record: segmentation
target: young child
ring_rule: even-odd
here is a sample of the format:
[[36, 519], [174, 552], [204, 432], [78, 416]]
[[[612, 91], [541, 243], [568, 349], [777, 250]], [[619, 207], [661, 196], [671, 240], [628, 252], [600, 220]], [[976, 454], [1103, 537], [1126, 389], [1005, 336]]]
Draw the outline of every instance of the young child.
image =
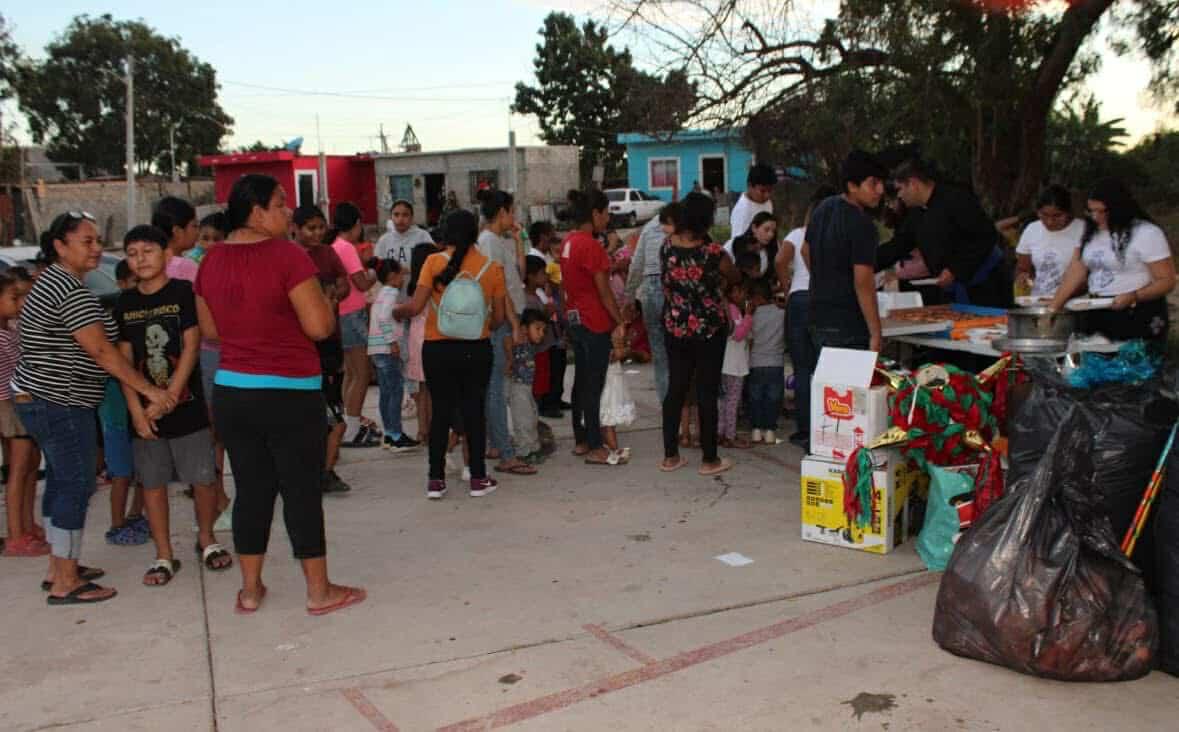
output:
[[15, 410], [10, 383], [20, 357], [18, 334], [14, 326], [23, 302], [23, 290], [19, 280], [7, 273], [0, 273], [0, 436], [3, 440], [5, 463], [8, 468], [6, 500], [7, 504], [7, 538], [4, 544], [4, 556], [27, 557], [43, 556], [49, 553], [49, 545], [45, 542], [43, 528], [35, 524], [36, 475], [41, 456], [38, 447], [25, 430]]
[[[346, 426], [344, 419], [342, 387], [343, 381], [343, 351], [340, 333], [338, 327], [331, 336], [316, 343], [322, 374], [322, 391], [326, 407], [326, 428], [328, 433], [325, 460], [325, 472], [321, 479], [322, 492], [327, 493], [347, 493], [352, 487], [340, 478], [335, 469]], [[308, 254], [317, 267], [319, 284], [335, 309], [339, 300], [348, 294], [350, 287], [345, 267], [331, 246], [324, 241], [327, 228], [326, 217], [318, 207], [311, 205], [297, 207], [291, 220], [295, 231], [295, 240]]]
[[722, 381], [723, 395], [720, 401], [718, 431], [719, 445], [729, 448], [749, 448], [751, 443], [737, 435], [737, 413], [742, 398], [745, 379], [749, 372], [749, 344], [747, 337], [753, 325], [753, 314], [752, 305], [747, 298], [745, 286], [735, 282], [726, 289], [727, 307], [731, 330], [726, 346], [722, 368]]
[[199, 265], [208, 249], [215, 243], [223, 241], [228, 234], [228, 217], [222, 212], [216, 212], [206, 216], [200, 220], [197, 244], [183, 255]]
[[611, 335], [612, 349], [604, 387], [601, 399], [600, 420], [603, 440], [609, 451], [607, 462], [611, 465], [625, 464], [629, 462], [630, 448], [619, 448], [616, 427], [631, 425], [635, 418], [635, 404], [630, 395], [623, 372], [622, 363], [628, 352], [628, 337], [624, 334], [620, 336]]
[[146, 572], [142, 582], [150, 587], [167, 585], [181, 567], [172, 548], [167, 487], [173, 476], [193, 487], [198, 536], [196, 550], [207, 570], [222, 571], [233, 565], [229, 551], [217, 543], [212, 529], [217, 518], [217, 492], [213, 442], [198, 361], [200, 339], [195, 296], [189, 282], [169, 278], [166, 272], [168, 236], [155, 226], [137, 226], [127, 233], [123, 243], [129, 264], [139, 281], [136, 287], [122, 292], [114, 311], [121, 352], [151, 383], [167, 390], [176, 400], [177, 406], [167, 415], [146, 407], [131, 387], [123, 386], [136, 434], [133, 444], [136, 473], [144, 488], [145, 505], [157, 556]]
[[517, 452], [525, 462], [533, 465], [543, 462], [544, 457], [540, 450], [537, 427], [538, 415], [532, 390], [535, 373], [535, 354], [544, 340], [547, 328], [545, 313], [534, 308], [525, 308], [520, 317], [520, 322], [526, 336], [524, 344], [516, 345], [511, 336], [505, 338], [502, 345], [506, 353], [505, 372], [509, 380], [508, 405], [512, 420], [512, 440]]
[[384, 260], [377, 260], [377, 273], [382, 285], [370, 312], [368, 343], [368, 354], [373, 360], [379, 382], [379, 408], [383, 430], [382, 447], [398, 453], [418, 448], [420, 443], [402, 433], [401, 408], [404, 390], [400, 344], [403, 333], [403, 325], [393, 319], [392, 313], [399, 300], [405, 273], [396, 259], [391, 257]]
[[[141, 486], [135, 486], [129, 514], [127, 508], [134, 472], [131, 430], [126, 399], [118, 381], [108, 378], [103, 401], [99, 404], [98, 413], [103, 441], [103, 456], [110, 485], [111, 528], [105, 533], [105, 540], [112, 545], [133, 546], [145, 544], [150, 539], [148, 522], [144, 515], [144, 498]], [[138, 281], [125, 258], [116, 265], [116, 279], [120, 290], [126, 291], [136, 287]]]
[[748, 377], [751, 406], [752, 443], [776, 444], [775, 432], [784, 394], [785, 319], [782, 308], [771, 301], [770, 285], [764, 280], [755, 280], [750, 287], [754, 309], [752, 317], [752, 341], [750, 357], [750, 368]]
[[556, 309], [555, 303], [549, 293], [546, 261], [541, 256], [529, 253], [525, 261], [525, 306], [545, 313], [547, 324], [544, 340], [536, 349], [536, 370], [533, 383], [533, 396], [537, 403], [539, 416], [558, 419], [562, 417], [560, 410], [545, 409], [544, 399], [551, 390], [553, 374], [552, 369], [552, 354], [551, 350], [557, 341], [555, 333], [554, 320]]

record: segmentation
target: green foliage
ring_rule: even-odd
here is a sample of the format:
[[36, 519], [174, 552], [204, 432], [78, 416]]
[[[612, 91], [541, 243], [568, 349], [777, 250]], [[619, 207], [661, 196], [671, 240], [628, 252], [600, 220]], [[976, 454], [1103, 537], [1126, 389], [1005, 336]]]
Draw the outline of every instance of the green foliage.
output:
[[109, 14], [98, 17], [82, 16], [75, 17], [61, 36], [46, 45], [46, 60], [21, 65], [14, 84], [34, 141], [46, 144], [51, 159], [82, 163], [89, 174], [120, 173], [124, 169], [125, 113], [124, 58], [129, 54], [134, 56], [135, 138], [138, 173], [169, 170], [169, 131], [174, 125], [178, 166], [202, 153], [216, 149], [233, 122], [216, 101], [218, 88], [214, 69], [181, 47], [176, 39], [164, 37], [140, 21], [115, 21]]
[[[1149, 206], [1157, 206], [1164, 205], [1173, 208], [1179, 203], [1179, 129], [1156, 133], [1145, 138], [1124, 154], [1125, 158], [1140, 174], [1132, 180], [1136, 185], [1138, 197], [1143, 204]], [[1172, 239], [1172, 243], [1179, 244], [1179, 239]]]
[[672, 132], [680, 129], [695, 101], [694, 87], [682, 71], [672, 71], [662, 79], [635, 68], [629, 51], [618, 51], [608, 43], [609, 37], [605, 27], [588, 20], [580, 28], [571, 15], [554, 11], [545, 18], [534, 64], [537, 86], [517, 82], [513, 113], [536, 115], [539, 121], [542, 139], [549, 143], [576, 145], [581, 148], [581, 178], [583, 183], [589, 183], [594, 165], [604, 165], [606, 179], [625, 174], [622, 164], [624, 148], [615, 141], [620, 132]]
[[[12, 96], [12, 82], [21, 59], [20, 49], [13, 40], [11, 36], [11, 29], [3, 15], [0, 13], [0, 102]], [[4, 132], [0, 129], [0, 135]]]
[[1127, 162], [1118, 150], [1127, 134], [1121, 119], [1100, 120], [1100, 104], [1091, 95], [1076, 104], [1065, 104], [1053, 112], [1049, 119], [1047, 180], [1064, 185], [1074, 190], [1085, 190], [1097, 179], [1110, 176], [1124, 176], [1131, 172]]

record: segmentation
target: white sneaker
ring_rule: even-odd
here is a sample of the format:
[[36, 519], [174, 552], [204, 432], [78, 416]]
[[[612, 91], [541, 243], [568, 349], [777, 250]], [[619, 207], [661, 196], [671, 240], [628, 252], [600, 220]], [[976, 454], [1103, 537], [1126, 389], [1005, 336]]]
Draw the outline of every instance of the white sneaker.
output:
[[471, 475], [470, 470], [468, 466], [463, 466], [461, 473], [462, 479], [464, 481], [471, 481]]
[[775, 434], [773, 430], [766, 430], [763, 437], [765, 443], [772, 445], [776, 444], [776, 438]]
[[762, 431], [759, 429], [753, 429], [751, 436], [751, 443], [758, 443], [762, 442]]

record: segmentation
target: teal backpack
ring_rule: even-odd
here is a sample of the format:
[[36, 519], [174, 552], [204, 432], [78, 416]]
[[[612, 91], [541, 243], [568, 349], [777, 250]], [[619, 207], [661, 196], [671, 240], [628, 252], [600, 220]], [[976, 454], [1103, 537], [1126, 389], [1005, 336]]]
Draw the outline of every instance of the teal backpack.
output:
[[[491, 265], [492, 261], [489, 257], [475, 277], [461, 270], [445, 289], [436, 308], [438, 332], [445, 337], [466, 340], [477, 340], [482, 338], [483, 331], [488, 315], [488, 306], [479, 281]], [[449, 261], [449, 255], [442, 254]]]

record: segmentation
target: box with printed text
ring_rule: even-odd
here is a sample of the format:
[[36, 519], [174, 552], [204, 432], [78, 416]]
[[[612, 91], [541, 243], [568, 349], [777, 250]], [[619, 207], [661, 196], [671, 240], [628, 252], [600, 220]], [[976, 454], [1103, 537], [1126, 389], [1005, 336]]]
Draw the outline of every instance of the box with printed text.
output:
[[836, 459], [846, 459], [855, 449], [872, 441], [889, 428], [888, 397], [887, 386], [871, 387], [877, 353], [850, 349], [824, 348], [821, 354], [812, 379], [810, 448], [813, 455]]

